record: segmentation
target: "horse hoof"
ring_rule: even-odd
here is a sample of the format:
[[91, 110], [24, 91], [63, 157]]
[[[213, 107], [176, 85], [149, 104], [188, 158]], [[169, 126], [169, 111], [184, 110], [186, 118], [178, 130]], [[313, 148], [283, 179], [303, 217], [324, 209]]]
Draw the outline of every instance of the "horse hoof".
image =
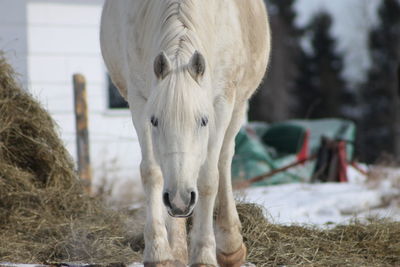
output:
[[247, 251], [246, 246], [242, 243], [241, 247], [235, 252], [230, 254], [220, 253], [217, 254], [217, 260], [220, 267], [240, 267], [244, 262], [246, 258]]
[[166, 260], [168, 261], [156, 262], [146, 262], [144, 263], [144, 267], [185, 267], [187, 266], [183, 263], [179, 261], [174, 261]]

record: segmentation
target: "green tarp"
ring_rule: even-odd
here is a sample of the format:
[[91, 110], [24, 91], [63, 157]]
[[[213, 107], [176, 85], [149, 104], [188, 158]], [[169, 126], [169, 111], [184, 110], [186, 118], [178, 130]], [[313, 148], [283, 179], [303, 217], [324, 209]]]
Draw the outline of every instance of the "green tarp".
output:
[[[304, 144], [305, 137], [308, 132], [308, 149], [307, 154], [312, 155], [318, 150], [322, 136], [337, 140], [345, 140], [347, 143], [347, 160], [350, 161], [354, 154], [353, 146], [356, 128], [354, 123], [350, 121], [341, 119], [321, 119], [319, 120], [292, 120], [271, 124], [262, 123], [258, 122], [249, 124], [240, 131], [236, 138], [235, 154], [233, 159], [232, 168], [232, 176], [235, 181], [250, 179], [256, 176], [267, 173], [274, 169], [282, 167], [297, 161], [297, 156]], [[261, 182], [256, 183], [255, 185], [266, 185], [296, 182], [305, 182], [310, 180], [314, 167], [315, 161], [310, 161], [283, 172], [277, 174]]]

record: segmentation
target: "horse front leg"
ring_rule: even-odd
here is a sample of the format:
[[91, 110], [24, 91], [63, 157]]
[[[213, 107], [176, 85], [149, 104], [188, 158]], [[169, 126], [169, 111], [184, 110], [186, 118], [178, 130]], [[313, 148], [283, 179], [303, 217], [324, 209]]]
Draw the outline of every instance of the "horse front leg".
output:
[[[185, 267], [187, 254], [185, 254], [186, 248], [186, 229], [182, 228], [185, 224], [185, 219], [177, 221], [169, 216], [165, 210], [162, 200], [163, 180], [161, 171], [159, 166], [155, 164], [149, 164], [145, 161], [142, 161], [141, 170], [143, 185], [146, 197], [146, 223], [144, 233], [145, 246], [144, 255], [144, 267]], [[168, 237], [167, 226], [171, 232]]]
[[163, 182], [160, 168], [154, 164], [149, 164], [145, 161], [142, 161], [141, 168], [141, 173], [143, 185], [146, 197], [146, 223], [144, 233], [145, 246], [144, 255], [144, 266], [147, 267], [176, 266], [173, 261], [173, 256], [169, 245], [166, 227], [165, 224], [165, 213], [162, 201], [162, 194]]
[[175, 261], [182, 264], [186, 266], [188, 261], [187, 240], [187, 235], [186, 226], [187, 218], [175, 218], [168, 215], [167, 218], [167, 226], [169, 243], [174, 257]]
[[209, 158], [202, 168], [198, 182], [199, 199], [194, 211], [193, 218], [193, 226], [191, 231], [190, 254], [190, 262], [192, 267], [196, 267], [217, 266], [215, 251], [216, 251], [216, 244], [213, 226], [213, 216], [214, 206], [218, 185], [218, 170], [216, 162], [217, 159], [213, 160]]
[[232, 189], [231, 174], [231, 164], [234, 153], [235, 142], [235, 138], [242, 124], [246, 109], [246, 104], [241, 107], [238, 107], [234, 112], [229, 126], [226, 132], [223, 145], [221, 151], [218, 165], [219, 171], [219, 181], [217, 213], [216, 223], [217, 255], [218, 264], [222, 267], [239, 267], [245, 261], [246, 255], [246, 248], [243, 243], [243, 239], [241, 233], [241, 225], [237, 211]]

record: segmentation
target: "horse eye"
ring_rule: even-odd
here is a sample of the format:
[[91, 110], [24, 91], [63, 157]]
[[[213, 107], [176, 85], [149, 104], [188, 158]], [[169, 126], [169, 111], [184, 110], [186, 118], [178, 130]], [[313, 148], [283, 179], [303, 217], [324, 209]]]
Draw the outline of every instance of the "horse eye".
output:
[[208, 122], [208, 118], [207, 117], [203, 117], [202, 119], [201, 117], [201, 126], [203, 127], [207, 126]]
[[155, 127], [159, 126], [158, 125], [158, 119], [156, 117], [152, 116], [150, 122], [151, 120], [151, 124]]

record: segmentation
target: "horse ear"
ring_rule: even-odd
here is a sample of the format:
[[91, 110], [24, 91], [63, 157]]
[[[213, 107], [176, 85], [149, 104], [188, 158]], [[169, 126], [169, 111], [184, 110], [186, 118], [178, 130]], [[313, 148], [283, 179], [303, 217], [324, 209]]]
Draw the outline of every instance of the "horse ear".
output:
[[154, 70], [155, 74], [158, 79], [164, 79], [169, 73], [171, 69], [171, 64], [168, 58], [164, 52], [162, 52], [155, 58], [154, 65]]
[[190, 60], [189, 65], [189, 72], [194, 79], [197, 80], [200, 78], [198, 77], [202, 77], [205, 71], [205, 60], [203, 56], [197, 51], [195, 51], [195, 52]]

